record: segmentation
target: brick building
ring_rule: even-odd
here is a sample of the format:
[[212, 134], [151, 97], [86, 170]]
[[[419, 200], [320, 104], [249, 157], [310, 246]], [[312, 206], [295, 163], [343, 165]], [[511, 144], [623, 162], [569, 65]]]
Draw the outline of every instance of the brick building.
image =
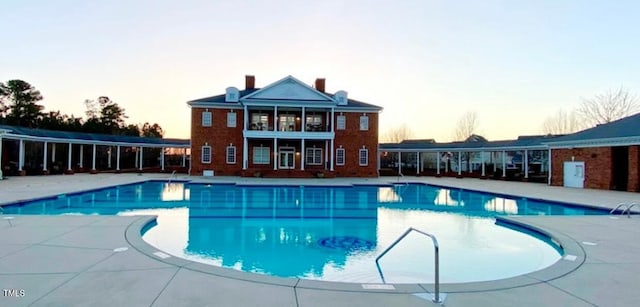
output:
[[640, 113], [610, 123], [604, 124], [572, 134], [555, 139], [547, 144], [551, 151], [551, 184], [578, 187], [640, 192]]
[[227, 88], [225, 94], [188, 101], [191, 111], [191, 175], [231, 175], [277, 177], [333, 177], [338, 176], [361, 177], [378, 177], [378, 117], [381, 107], [347, 98], [345, 90], [332, 94], [325, 92], [325, 79], [316, 79], [314, 88], [293, 77], [289, 76], [262, 88], [255, 88], [255, 76], [245, 76], [245, 89], [241, 90], [234, 87]]

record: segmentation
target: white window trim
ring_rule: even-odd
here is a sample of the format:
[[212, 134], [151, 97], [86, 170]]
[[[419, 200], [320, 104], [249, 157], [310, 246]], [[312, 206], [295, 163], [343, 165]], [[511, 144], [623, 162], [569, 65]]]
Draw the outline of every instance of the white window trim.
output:
[[[252, 161], [252, 163], [258, 165], [267, 165], [271, 163], [271, 154], [270, 147], [253, 146]], [[266, 154], [267, 159], [266, 162], [262, 161], [258, 162], [256, 162], [256, 149], [265, 150], [267, 151], [267, 156]]]
[[[341, 166], [345, 165], [346, 156], [345, 155], [346, 153], [344, 148], [337, 148], [336, 151], [336, 164], [337, 166]], [[341, 162], [339, 158], [340, 156], [340, 151], [342, 154], [342, 160]]]
[[[359, 166], [368, 166], [368, 149], [364, 148], [363, 148], [359, 150], [359, 157], [358, 162], [359, 160]], [[363, 152], [364, 154], [364, 164], [363, 161]]]
[[[233, 112], [228, 112], [227, 115], [227, 127], [232, 128], [236, 128], [237, 126], [237, 113]], [[231, 120], [232, 119], [234, 120]]]
[[[206, 164], [210, 164], [212, 160], [212, 150], [211, 146], [207, 145], [205, 145], [201, 147], [201, 163]], [[205, 149], [208, 149], [208, 160], [209, 161], [205, 160], [205, 153], [204, 155]]]
[[205, 127], [212, 127], [212, 112], [208, 111], [204, 111], [203, 113], [202, 111], [202, 126]]
[[[346, 130], [346, 116], [341, 114], [337, 116], [336, 125], [336, 130]], [[340, 120], [342, 117], [342, 121]]]
[[363, 131], [368, 131], [369, 129], [369, 119], [367, 115], [361, 115], [360, 118], [360, 130]]
[[[226, 157], [226, 163], [229, 164], [236, 164], [236, 147], [232, 145], [226, 147], [226, 153], [225, 151]], [[233, 155], [230, 155], [230, 151], [233, 151]], [[229, 159], [231, 156], [232, 160]]]
[[[322, 165], [323, 163], [323, 153], [322, 148], [309, 147], [311, 148], [306, 148], [305, 158], [306, 162], [305, 160], [306, 165]], [[319, 159], [319, 161], [315, 162], [309, 162], [308, 160], [311, 156], [312, 160], [316, 158], [316, 156], [312, 153], [316, 151], [320, 152]]]

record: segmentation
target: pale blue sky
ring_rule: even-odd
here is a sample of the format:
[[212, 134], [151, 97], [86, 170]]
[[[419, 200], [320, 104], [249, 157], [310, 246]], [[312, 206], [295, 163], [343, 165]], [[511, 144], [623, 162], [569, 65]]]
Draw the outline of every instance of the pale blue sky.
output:
[[381, 133], [406, 122], [416, 137], [449, 141], [460, 114], [476, 110], [480, 123], [479, 132], [489, 139], [501, 139], [540, 133], [543, 120], [561, 107], [570, 108], [578, 105], [581, 99], [622, 85], [635, 93], [640, 93], [640, 1], [425, 1], [142, 1], [2, 0], [0, 12], [0, 81], [24, 79], [43, 92], [45, 109], [83, 115], [83, 99], [106, 95], [124, 107], [132, 123], [159, 122], [169, 137], [189, 137], [189, 110], [185, 101], [223, 93], [227, 86], [244, 87], [244, 74], [255, 74], [257, 86], [261, 87], [289, 75], [311, 84], [317, 76], [327, 78], [327, 91], [347, 90], [350, 97], [385, 107], [380, 119]]

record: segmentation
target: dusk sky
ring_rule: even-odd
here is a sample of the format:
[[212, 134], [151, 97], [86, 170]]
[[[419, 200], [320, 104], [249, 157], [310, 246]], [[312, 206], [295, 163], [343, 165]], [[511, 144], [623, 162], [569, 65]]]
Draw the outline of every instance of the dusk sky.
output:
[[140, 1], [2, 0], [0, 8], [0, 82], [22, 78], [43, 93], [45, 111], [57, 110], [78, 116], [84, 115], [84, 100], [107, 95], [125, 109], [129, 123], [158, 122], [164, 129], [167, 137], [189, 138], [190, 110], [185, 101], [224, 93], [226, 86], [244, 87], [244, 75], [255, 75], [257, 87], [262, 87], [290, 75], [310, 84], [318, 77], [326, 78], [327, 92], [346, 90], [351, 98], [383, 106], [380, 121], [381, 134], [406, 122], [416, 138], [434, 138], [438, 141], [449, 141], [460, 115], [468, 111], [478, 112], [480, 134], [491, 140], [514, 138], [520, 135], [541, 134], [542, 121], [562, 107], [566, 110], [577, 106], [582, 99], [623, 86], [633, 93], [640, 94], [640, 1], [541, 1], [371, 1], [178, 1], [148, 0]]

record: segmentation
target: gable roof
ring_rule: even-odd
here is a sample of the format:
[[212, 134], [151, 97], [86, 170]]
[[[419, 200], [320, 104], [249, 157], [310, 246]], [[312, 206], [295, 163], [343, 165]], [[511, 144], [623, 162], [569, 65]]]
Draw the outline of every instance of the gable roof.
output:
[[334, 99], [326, 94], [315, 89], [295, 78], [291, 76], [288, 76], [246, 96], [241, 96], [240, 100], [243, 101], [260, 100], [264, 101], [281, 100], [305, 101], [320, 102], [325, 102], [335, 104]]
[[550, 147], [578, 146], [583, 147], [614, 146], [635, 145], [640, 144], [640, 113], [633, 115], [605, 124], [601, 124], [591, 128], [557, 138], [547, 143]]
[[380, 150], [413, 152], [417, 151], [426, 152], [434, 152], [438, 151], [443, 152], [452, 151], [487, 151], [516, 150], [533, 149], [540, 150], [548, 148], [545, 142], [559, 137], [554, 135], [536, 135], [534, 136], [521, 136], [514, 140], [481, 141], [473, 140], [458, 142], [450, 142], [440, 143], [420, 141], [413, 142], [410, 140], [399, 143], [385, 143], [379, 144]]

